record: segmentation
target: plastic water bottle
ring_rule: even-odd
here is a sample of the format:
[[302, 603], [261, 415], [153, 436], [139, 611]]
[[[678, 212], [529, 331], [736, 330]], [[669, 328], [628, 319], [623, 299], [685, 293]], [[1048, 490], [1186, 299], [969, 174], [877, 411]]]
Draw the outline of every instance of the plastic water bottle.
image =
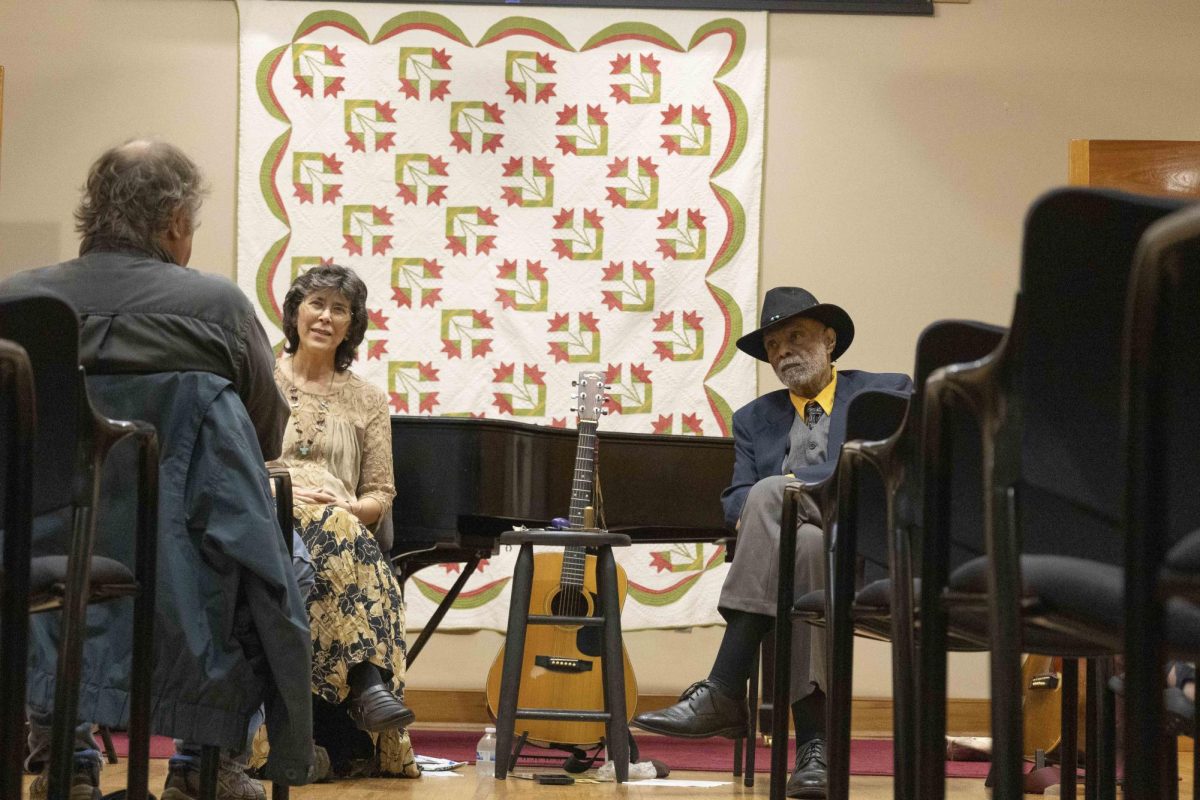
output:
[[477, 777], [494, 777], [497, 758], [496, 753], [496, 746], [495, 727], [485, 727], [484, 735], [477, 744], [476, 751], [476, 769]]

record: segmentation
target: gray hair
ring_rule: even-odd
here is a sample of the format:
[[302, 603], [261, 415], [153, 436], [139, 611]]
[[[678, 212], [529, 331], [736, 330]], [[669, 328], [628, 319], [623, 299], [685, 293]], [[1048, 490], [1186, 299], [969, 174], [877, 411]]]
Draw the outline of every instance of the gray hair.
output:
[[193, 161], [179, 149], [165, 142], [141, 140], [131, 140], [102, 154], [90, 168], [81, 200], [74, 213], [77, 232], [81, 235], [80, 255], [101, 247], [130, 247], [145, 251], [165, 261], [174, 261], [160, 240], [168, 229], [173, 216], [182, 209], [190, 229], [194, 229], [202, 198], [206, 191], [200, 171]]
[[334, 264], [316, 266], [297, 277], [285, 295], [283, 306], [283, 330], [286, 341], [284, 353], [294, 354], [298, 348], [299, 338], [297, 324], [298, 310], [301, 303], [312, 294], [332, 290], [344, 296], [351, 305], [351, 318], [345, 340], [338, 345], [335, 352], [335, 369], [340, 372], [348, 369], [357, 356], [357, 350], [364, 338], [368, 322], [366, 310], [367, 288], [359, 276], [350, 268]]

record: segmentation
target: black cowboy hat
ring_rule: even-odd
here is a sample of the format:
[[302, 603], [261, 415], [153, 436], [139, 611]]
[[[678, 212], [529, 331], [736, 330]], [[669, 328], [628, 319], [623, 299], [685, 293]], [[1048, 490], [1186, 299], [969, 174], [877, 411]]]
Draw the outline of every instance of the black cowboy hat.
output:
[[835, 360], [847, 350], [854, 337], [854, 325], [848, 314], [840, 306], [819, 302], [811, 293], [800, 287], [776, 287], [767, 291], [762, 304], [759, 328], [739, 338], [735, 344], [740, 350], [762, 361], [769, 361], [762, 338], [767, 330], [793, 318], [806, 317], [814, 319], [833, 329], [836, 334], [836, 343], [830, 359]]

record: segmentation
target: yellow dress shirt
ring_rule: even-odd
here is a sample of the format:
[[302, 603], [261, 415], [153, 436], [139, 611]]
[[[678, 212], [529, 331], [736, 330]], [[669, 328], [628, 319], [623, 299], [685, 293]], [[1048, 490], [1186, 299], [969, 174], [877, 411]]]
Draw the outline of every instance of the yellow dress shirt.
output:
[[837, 376], [836, 366], [831, 366], [832, 377], [828, 384], [819, 392], [815, 398], [805, 398], [789, 392], [789, 397], [799, 415], [803, 418], [805, 417], [805, 408], [809, 402], [816, 402], [827, 416], [831, 415], [836, 390]]

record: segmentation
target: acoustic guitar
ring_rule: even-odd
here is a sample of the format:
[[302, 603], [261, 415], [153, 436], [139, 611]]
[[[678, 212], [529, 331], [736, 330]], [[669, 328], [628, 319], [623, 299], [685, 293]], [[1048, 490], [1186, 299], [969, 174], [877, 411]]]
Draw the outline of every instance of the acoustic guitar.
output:
[[[1061, 741], [1062, 701], [1061, 658], [1047, 656], [1025, 655], [1022, 667], [1023, 707], [1023, 752], [1026, 759], [1034, 762], [1037, 751], [1041, 751], [1052, 761], [1059, 762], [1058, 751]], [[1083, 732], [1086, 727], [1085, 713], [1086, 676], [1081, 670], [1078, 683], [1078, 715], [1077, 730]], [[1079, 741], [1082, 749], [1082, 735]]]
[[[570, 710], [596, 710], [604, 708], [601, 629], [594, 626], [530, 626], [527, 631], [518, 706]], [[536, 554], [529, 613], [580, 616], [599, 616], [595, 556], [587, 555], [584, 547], [570, 547], [561, 552]], [[581, 372], [576, 382], [578, 405], [578, 437], [570, 503], [570, 525], [573, 530], [592, 526], [590, 519], [585, 526], [585, 513], [592, 510], [597, 446], [596, 432], [606, 399], [602, 372]], [[603, 723], [590, 722], [519, 720], [517, 733], [527, 732], [529, 741], [540, 746], [590, 747], [600, 744], [606, 731]], [[486, 687], [487, 706], [494, 719], [497, 715], [504, 655], [503, 646], [489, 671]], [[635, 714], [637, 684], [627, 652], [622, 651], [627, 714], [630, 718]], [[617, 580], [621, 607], [626, 597], [628, 581], [625, 572], [617, 565]]]

